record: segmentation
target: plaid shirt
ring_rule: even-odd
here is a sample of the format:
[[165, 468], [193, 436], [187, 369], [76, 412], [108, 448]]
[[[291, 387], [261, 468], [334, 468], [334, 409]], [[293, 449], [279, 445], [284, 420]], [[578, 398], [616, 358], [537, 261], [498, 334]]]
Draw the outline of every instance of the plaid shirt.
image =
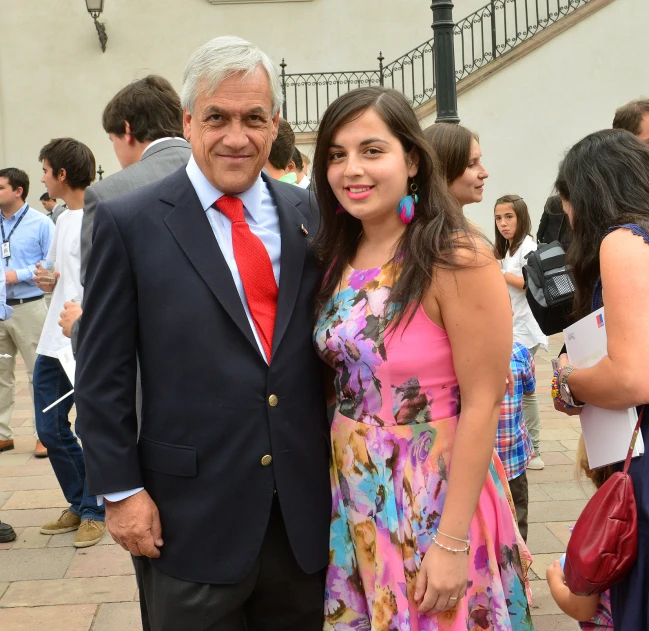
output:
[[526, 347], [519, 343], [514, 343], [510, 364], [514, 379], [514, 396], [506, 394], [501, 406], [500, 416], [495, 447], [498, 454], [502, 461], [508, 480], [514, 479], [524, 472], [533, 455], [533, 446], [523, 418], [523, 395], [533, 393], [536, 387], [535, 372], [535, 366], [533, 357]]
[[594, 617], [589, 622], [579, 622], [581, 629], [591, 631], [602, 631], [605, 629], [612, 630], [614, 629], [612, 616], [611, 614], [610, 593], [608, 590], [600, 594], [600, 600]]

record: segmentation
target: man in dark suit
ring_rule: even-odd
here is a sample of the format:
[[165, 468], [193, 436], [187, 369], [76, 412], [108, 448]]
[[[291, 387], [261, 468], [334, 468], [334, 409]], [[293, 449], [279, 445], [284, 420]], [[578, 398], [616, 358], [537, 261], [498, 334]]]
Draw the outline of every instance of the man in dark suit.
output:
[[[85, 309], [80, 332], [75, 390], [86, 458], [89, 493], [105, 496], [107, 525], [114, 539], [134, 555], [144, 628], [153, 631], [322, 631], [325, 569], [328, 559], [328, 536], [331, 505], [329, 481], [329, 431], [326, 417], [322, 369], [312, 344], [313, 298], [322, 276], [309, 242], [318, 225], [318, 210], [308, 191], [260, 175], [277, 132], [282, 93], [276, 68], [263, 52], [237, 37], [213, 39], [193, 54], [183, 76], [184, 132], [193, 150], [188, 165], [159, 182], [98, 206], [95, 219], [94, 238], [86, 279]], [[136, 412], [136, 358], [142, 375], [142, 413], [139, 440]]]
[[[97, 182], [85, 190], [84, 213], [81, 238], [81, 283], [85, 284], [85, 275], [91, 248], [95, 210], [99, 202], [109, 200], [161, 179], [187, 164], [191, 154], [189, 143], [183, 138], [182, 119], [182, 109], [179, 95], [165, 78], [155, 75], [149, 75], [126, 86], [113, 97], [103, 112], [103, 127], [111, 141], [122, 170]], [[65, 335], [72, 337], [73, 347], [76, 351], [81, 306], [69, 301], [59, 323]]]

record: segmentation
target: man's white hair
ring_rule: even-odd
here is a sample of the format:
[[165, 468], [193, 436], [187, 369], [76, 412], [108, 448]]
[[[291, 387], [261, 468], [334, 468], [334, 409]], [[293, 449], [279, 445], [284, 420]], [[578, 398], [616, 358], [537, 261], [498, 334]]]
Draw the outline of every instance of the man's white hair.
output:
[[281, 81], [277, 68], [268, 56], [257, 47], [241, 38], [233, 36], [224, 36], [213, 39], [205, 44], [192, 54], [183, 73], [183, 85], [181, 95], [182, 106], [193, 115], [198, 89], [212, 95], [215, 92], [222, 81], [235, 74], [242, 73], [247, 76], [260, 66], [266, 71], [269, 79], [272, 98], [272, 113], [276, 114], [283, 102], [283, 95]]

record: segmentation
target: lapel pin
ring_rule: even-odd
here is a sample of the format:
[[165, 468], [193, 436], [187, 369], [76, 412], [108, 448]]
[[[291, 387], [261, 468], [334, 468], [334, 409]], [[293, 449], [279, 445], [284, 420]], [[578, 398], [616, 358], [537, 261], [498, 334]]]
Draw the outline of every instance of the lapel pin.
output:
[[301, 231], [306, 235], [308, 235], [308, 231], [305, 227], [304, 224], [301, 224]]

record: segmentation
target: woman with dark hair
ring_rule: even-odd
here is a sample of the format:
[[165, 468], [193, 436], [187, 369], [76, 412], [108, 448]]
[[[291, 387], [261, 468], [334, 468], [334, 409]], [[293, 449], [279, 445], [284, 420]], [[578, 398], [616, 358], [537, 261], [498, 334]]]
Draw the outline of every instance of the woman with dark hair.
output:
[[319, 295], [315, 343], [322, 357], [334, 371], [335, 411], [332, 427], [332, 512], [330, 566], [327, 577], [325, 630], [332, 631], [368, 630], [385, 631], [465, 630], [474, 626], [495, 631], [532, 630], [526, 572], [531, 559], [516, 527], [504, 469], [493, 447], [512, 344], [510, 305], [497, 262], [460, 212], [441, 175], [437, 159], [424, 138], [414, 112], [401, 93], [377, 88], [363, 88], [342, 96], [329, 107], [320, 124], [313, 171], [323, 223], [315, 245], [328, 270]]
[[482, 162], [482, 154], [477, 134], [459, 125], [447, 123], [437, 123], [424, 130], [424, 135], [430, 143], [438, 157], [442, 168], [442, 172], [449, 186], [451, 194], [456, 198], [462, 207], [468, 204], [482, 202], [484, 190], [484, 180], [489, 176]]
[[[573, 229], [573, 239], [568, 254], [568, 261], [573, 267], [576, 288], [575, 315], [580, 318], [605, 305], [608, 355], [592, 367], [576, 370], [569, 366], [563, 355], [554, 393], [562, 405], [571, 411], [586, 403], [607, 409], [623, 409], [649, 403], [649, 380], [647, 376], [647, 359], [649, 355], [649, 266], [649, 147], [627, 131], [605, 130], [587, 136], [569, 151], [559, 169], [556, 186]], [[646, 455], [632, 460], [629, 472], [632, 478], [638, 510], [638, 554], [634, 567], [624, 580], [610, 589], [614, 629], [649, 631], [649, 459]], [[641, 431], [646, 444], [649, 439], [649, 416], [644, 415]]]

